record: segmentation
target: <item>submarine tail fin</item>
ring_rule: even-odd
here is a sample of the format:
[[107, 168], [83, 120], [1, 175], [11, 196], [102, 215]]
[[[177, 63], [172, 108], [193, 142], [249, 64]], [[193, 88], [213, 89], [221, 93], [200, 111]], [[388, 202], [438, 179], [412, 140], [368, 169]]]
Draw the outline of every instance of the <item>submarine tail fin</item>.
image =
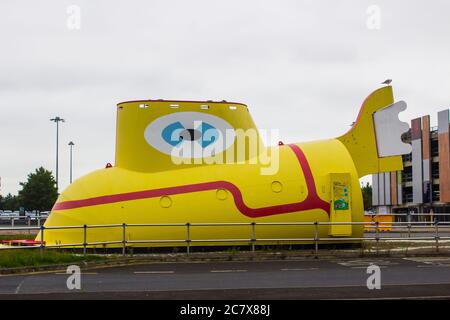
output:
[[373, 173], [403, 170], [401, 154], [406, 154], [411, 152], [411, 145], [402, 142], [402, 134], [409, 130], [409, 124], [402, 122], [398, 119], [398, 114], [406, 109], [406, 103], [402, 101], [394, 103], [392, 87], [388, 86], [376, 90], [367, 97], [362, 105], [357, 119], [350, 130], [345, 134], [337, 138], [344, 144], [350, 153], [354, 161], [359, 177]]

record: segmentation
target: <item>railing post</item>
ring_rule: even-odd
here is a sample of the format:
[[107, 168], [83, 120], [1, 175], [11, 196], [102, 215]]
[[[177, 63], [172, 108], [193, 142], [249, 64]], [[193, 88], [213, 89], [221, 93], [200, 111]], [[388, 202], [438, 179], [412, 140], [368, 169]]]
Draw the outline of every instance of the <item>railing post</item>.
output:
[[314, 224], [314, 233], [315, 249], [315, 258], [318, 258], [318, 247], [319, 237], [318, 228], [319, 222], [315, 221]]
[[251, 225], [251, 233], [252, 231], [251, 240], [252, 248], [252, 252], [255, 252], [255, 244], [256, 240], [255, 235], [255, 227], [256, 223], [254, 222], [252, 222]]
[[439, 227], [438, 229], [439, 222], [436, 218], [434, 223], [435, 225], [435, 236], [436, 248], [436, 252], [439, 252]]
[[87, 226], [85, 223], [83, 226], [83, 255], [86, 256], [87, 246]]
[[41, 219], [40, 215], [37, 219], [37, 226], [40, 227], [41, 225]]
[[408, 225], [407, 224], [408, 232], [408, 238], [412, 237], [411, 236], [411, 215], [409, 211], [407, 215]]
[[9, 218], [11, 219], [11, 227], [14, 228], [15, 221], [14, 223], [14, 217]]
[[376, 223], [376, 253], [378, 256], [379, 250], [379, 221], [374, 222]]
[[126, 223], [123, 223], [122, 226], [122, 255], [125, 256], [126, 254]]
[[43, 255], [45, 247], [44, 240], [44, 234], [45, 226], [41, 225], [43, 226], [40, 226], [41, 237], [40, 238], [40, 248], [41, 258]]
[[190, 253], [190, 241], [191, 243], [190, 235], [190, 223], [188, 222], [186, 223], [187, 231], [186, 247], [186, 251], [189, 256]]

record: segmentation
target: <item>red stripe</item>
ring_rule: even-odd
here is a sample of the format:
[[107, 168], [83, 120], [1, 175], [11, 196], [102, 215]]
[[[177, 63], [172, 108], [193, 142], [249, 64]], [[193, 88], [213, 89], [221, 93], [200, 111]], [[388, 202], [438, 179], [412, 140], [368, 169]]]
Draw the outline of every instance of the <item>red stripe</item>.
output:
[[102, 196], [98, 197], [79, 200], [67, 201], [56, 203], [52, 210], [63, 210], [98, 205], [157, 197], [203, 191], [218, 189], [226, 189], [233, 195], [234, 201], [236, 206], [241, 213], [249, 217], [260, 217], [285, 213], [316, 209], [321, 209], [329, 214], [330, 208], [330, 204], [319, 197], [316, 191], [314, 179], [308, 162], [303, 152], [297, 145], [292, 144], [288, 145], [295, 154], [303, 171], [308, 191], [308, 196], [304, 201], [300, 202], [257, 208], [251, 208], [246, 205], [243, 200], [242, 193], [236, 185], [226, 181], [218, 181], [179, 186], [126, 193]]

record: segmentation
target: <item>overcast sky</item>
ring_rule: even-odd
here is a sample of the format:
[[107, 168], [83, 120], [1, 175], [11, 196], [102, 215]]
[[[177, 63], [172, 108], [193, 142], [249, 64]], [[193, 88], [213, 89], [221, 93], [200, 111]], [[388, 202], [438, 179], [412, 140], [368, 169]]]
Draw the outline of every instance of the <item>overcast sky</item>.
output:
[[[240, 0], [128, 1], [95, 0], [77, 1], [35, 1], [1, 0], [0, 5], [0, 153], [1, 194], [16, 193], [29, 172], [40, 166], [55, 170], [55, 125], [48, 120], [57, 115], [66, 119], [60, 130], [60, 187], [67, 186], [69, 178], [69, 141], [74, 140], [74, 176], [78, 177], [114, 161], [115, 127], [115, 104], [121, 101], [133, 99], [159, 99], [225, 100], [247, 103], [258, 127], [268, 129], [279, 129], [284, 142], [312, 140], [337, 136], [345, 132], [356, 116], [362, 100], [386, 78], [392, 78], [396, 99], [405, 99], [409, 109], [399, 117], [405, 121], [423, 114], [431, 114], [432, 125], [436, 125], [436, 112], [450, 106], [450, 2], [446, 0], [420, 1], [317, 1], [244, 1]], [[72, 4], [81, 10], [80, 29], [74, 29], [74, 11], [69, 9]], [[380, 13], [380, 20], [375, 16], [378, 8]]]

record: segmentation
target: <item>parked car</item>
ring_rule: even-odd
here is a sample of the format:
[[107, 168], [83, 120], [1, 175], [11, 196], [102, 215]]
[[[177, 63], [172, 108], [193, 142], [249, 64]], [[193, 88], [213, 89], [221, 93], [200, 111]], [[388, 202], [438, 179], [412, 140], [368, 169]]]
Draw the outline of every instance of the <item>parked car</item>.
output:
[[11, 217], [13, 214], [14, 213], [10, 210], [4, 210], [3, 213], [3, 215], [1, 216], [6, 217]]
[[40, 212], [41, 219], [42, 218], [48, 218], [48, 217], [50, 213], [50, 211], [44, 211]]

